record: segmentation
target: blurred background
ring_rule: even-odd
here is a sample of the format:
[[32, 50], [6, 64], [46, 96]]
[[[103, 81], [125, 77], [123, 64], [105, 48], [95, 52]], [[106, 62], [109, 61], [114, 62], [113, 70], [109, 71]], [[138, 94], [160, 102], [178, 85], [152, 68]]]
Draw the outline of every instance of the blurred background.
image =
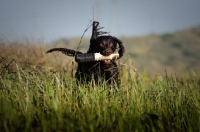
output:
[[[126, 64], [126, 60], [130, 58], [132, 59], [131, 65], [141, 71], [145, 69], [150, 73], [156, 73], [165, 74], [165, 69], [170, 73], [176, 73], [181, 74], [189, 69], [199, 72], [200, 66], [200, 0], [167, 0], [163, 1], [157, 0], [146, 1], [132, 0], [86, 0], [82, 1], [76, 0], [42, 0], [29, 0], [31, 1], [23, 0], [12, 1], [2, 0], [0, 2], [0, 43], [6, 44], [6, 45], [15, 43], [22, 44], [36, 44], [47, 45], [53, 47], [77, 48], [82, 35], [89, 24], [94, 20], [100, 22], [100, 26], [104, 27], [103, 31], [110, 32], [111, 35], [120, 38], [124, 43], [126, 49], [126, 53], [121, 62]], [[86, 52], [89, 44], [89, 39], [91, 35], [91, 27], [85, 33], [81, 44], [79, 50]], [[1, 47], [0, 54], [2, 56], [8, 56], [5, 47]]]

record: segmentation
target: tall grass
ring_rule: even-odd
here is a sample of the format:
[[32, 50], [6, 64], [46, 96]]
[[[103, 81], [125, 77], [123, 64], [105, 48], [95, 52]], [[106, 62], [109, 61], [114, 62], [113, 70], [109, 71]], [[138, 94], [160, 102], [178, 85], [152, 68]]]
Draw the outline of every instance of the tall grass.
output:
[[159, 75], [152, 77], [148, 76], [145, 71], [142, 73], [138, 73], [137, 77], [135, 77], [135, 71], [131, 70], [131, 66], [122, 66], [121, 70], [121, 79], [122, 81], [120, 89], [112, 89], [104, 83], [100, 85], [82, 84], [77, 83], [75, 79], [68, 74], [67, 71], [52, 72], [39, 67], [32, 67], [32, 65], [23, 65], [18, 61], [13, 61], [2, 56], [1, 55], [0, 90], [0, 130], [3, 131], [83, 131], [200, 131], [200, 95], [199, 97], [200, 84], [199, 75], [188, 72], [188, 77], [179, 78], [175, 76], [170, 76], [166, 74], [165, 76]]

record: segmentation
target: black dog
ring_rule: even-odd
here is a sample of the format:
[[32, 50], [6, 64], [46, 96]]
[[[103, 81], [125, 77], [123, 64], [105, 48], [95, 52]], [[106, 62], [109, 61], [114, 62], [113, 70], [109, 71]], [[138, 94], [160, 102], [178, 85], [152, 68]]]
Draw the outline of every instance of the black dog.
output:
[[[99, 80], [104, 80], [108, 82], [110, 85], [117, 84], [118, 88], [120, 84], [119, 74], [119, 70], [115, 61], [113, 60], [106, 60], [102, 61], [81, 62], [78, 63], [78, 67], [76, 73], [76, 77], [78, 81], [84, 82], [84, 81], [88, 82], [94, 79], [95, 83], [97, 83], [102, 82]], [[125, 49], [121, 41], [115, 37], [109, 36], [99, 36], [101, 35], [106, 33], [107, 32], [98, 31], [103, 28], [99, 28], [99, 22], [94, 21], [93, 23], [92, 36], [91, 36], [89, 49], [87, 53], [100, 53], [105, 56], [109, 56], [117, 50], [117, 43], [119, 46], [119, 51], [118, 49], [119, 56], [118, 60], [119, 59], [124, 55]], [[50, 50], [46, 52], [49, 53], [55, 51], [59, 51], [69, 56], [74, 56], [77, 54], [84, 54], [81, 52], [69, 49], [61, 48], [55, 48]]]

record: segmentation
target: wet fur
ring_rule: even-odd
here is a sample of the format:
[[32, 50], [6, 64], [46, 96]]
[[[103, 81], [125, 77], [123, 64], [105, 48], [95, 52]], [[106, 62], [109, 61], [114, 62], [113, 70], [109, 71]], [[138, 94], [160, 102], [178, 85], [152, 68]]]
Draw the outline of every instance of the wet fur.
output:
[[[108, 83], [112, 85], [117, 84], [118, 88], [120, 84], [119, 74], [119, 70], [115, 61], [114, 60], [110, 60], [108, 64], [104, 61], [81, 62], [78, 63], [78, 66], [75, 77], [81, 82], [89, 82], [94, 79], [95, 83], [103, 82], [101, 81], [104, 80], [108, 82]], [[100, 53], [105, 56], [107, 56], [111, 54], [117, 50], [118, 49], [119, 56], [119, 60], [122, 57], [125, 51], [122, 41], [112, 36], [100, 36], [102, 35], [106, 33], [107, 32], [98, 31], [103, 28], [99, 28], [99, 22], [94, 21], [93, 24], [92, 35], [90, 41], [90, 45], [88, 50], [87, 53]], [[64, 48], [55, 48], [50, 50], [46, 52], [49, 53], [54, 51], [58, 51], [69, 56], [74, 56], [77, 54], [82, 54], [82, 52]]]

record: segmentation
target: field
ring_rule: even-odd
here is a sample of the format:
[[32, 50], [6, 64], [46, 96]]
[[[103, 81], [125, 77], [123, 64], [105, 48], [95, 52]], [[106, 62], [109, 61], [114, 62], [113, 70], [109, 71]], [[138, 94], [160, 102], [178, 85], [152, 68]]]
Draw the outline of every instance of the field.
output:
[[94, 86], [90, 84], [77, 84], [74, 75], [76, 65], [71, 58], [65, 56], [59, 53], [54, 53], [48, 55], [44, 53], [52, 46], [47, 46], [43, 44], [37, 45], [33, 45], [28, 42], [22, 44], [15, 42], [8, 44], [1, 42], [0, 47], [0, 131], [7, 131], [71, 131], [69, 132], [78, 131], [141, 131], [200, 131], [200, 74], [188, 68], [188, 73], [183, 76], [169, 73], [166, 69], [165, 74], [157, 74], [151, 77], [145, 69], [138, 72], [134, 69], [132, 59], [130, 58], [119, 65], [122, 83], [120, 89], [114, 89], [104, 84]]

